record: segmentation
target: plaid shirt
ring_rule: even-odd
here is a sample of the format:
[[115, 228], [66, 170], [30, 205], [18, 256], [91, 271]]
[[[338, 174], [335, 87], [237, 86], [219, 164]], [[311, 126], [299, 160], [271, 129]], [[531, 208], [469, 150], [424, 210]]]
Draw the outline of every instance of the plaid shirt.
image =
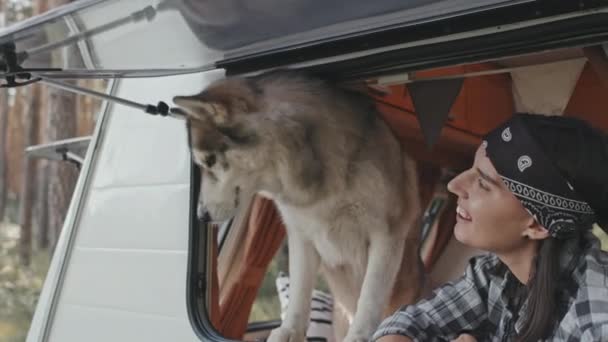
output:
[[[405, 306], [384, 321], [374, 335], [373, 341], [385, 335], [404, 335], [410, 337], [415, 341], [449, 341], [465, 331], [473, 335], [480, 341], [512, 341], [524, 326], [527, 301], [521, 304], [519, 310], [510, 310], [518, 304], [513, 304], [508, 290], [515, 283], [520, 284], [496, 256], [490, 255], [482, 255], [471, 259], [464, 276], [437, 289], [430, 298], [423, 300], [415, 305]], [[600, 249], [599, 242], [590, 232], [582, 242], [583, 246], [573, 242], [567, 245], [563, 250], [560, 264], [562, 268], [561, 292], [558, 303], [558, 319], [553, 336], [547, 341], [608, 341], [608, 254]]]

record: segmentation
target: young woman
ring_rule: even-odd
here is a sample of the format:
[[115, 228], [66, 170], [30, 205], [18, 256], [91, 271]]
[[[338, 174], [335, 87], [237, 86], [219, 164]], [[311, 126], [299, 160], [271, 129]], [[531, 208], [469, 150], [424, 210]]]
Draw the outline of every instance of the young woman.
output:
[[457, 223], [454, 229], [455, 236], [460, 242], [490, 253], [471, 259], [464, 276], [435, 290], [432, 296], [414, 305], [404, 307], [383, 322], [374, 336], [374, 340], [383, 342], [398, 341], [608, 341], [608, 253], [601, 250], [599, 242], [591, 232], [593, 222], [608, 230], [608, 138], [582, 121], [572, 118], [522, 114], [517, 115], [487, 135], [476, 153], [473, 166], [453, 179], [447, 188], [458, 196]]

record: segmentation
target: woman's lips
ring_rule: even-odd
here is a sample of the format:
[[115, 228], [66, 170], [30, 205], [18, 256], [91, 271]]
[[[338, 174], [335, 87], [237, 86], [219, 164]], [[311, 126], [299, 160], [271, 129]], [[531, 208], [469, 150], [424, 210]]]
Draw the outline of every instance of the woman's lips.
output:
[[472, 219], [471, 217], [465, 209], [460, 206], [457, 206], [456, 210], [458, 218], [465, 221], [471, 221]]

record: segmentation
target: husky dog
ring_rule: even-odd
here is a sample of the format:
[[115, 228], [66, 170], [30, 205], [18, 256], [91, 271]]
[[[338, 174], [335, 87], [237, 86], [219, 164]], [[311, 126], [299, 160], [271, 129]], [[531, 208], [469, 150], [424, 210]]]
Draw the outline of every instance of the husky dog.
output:
[[401, 305], [413, 302], [420, 296], [422, 273], [418, 244], [420, 207], [415, 163], [406, 153], [390, 129], [379, 116], [372, 101], [364, 95], [337, 87], [319, 79], [291, 71], [276, 71], [249, 78], [231, 77], [217, 81], [195, 96], [175, 96], [174, 101], [189, 117], [193, 158], [202, 170], [200, 204], [214, 220], [229, 220], [240, 204], [250, 200], [255, 193], [274, 200], [287, 228], [291, 285], [286, 316], [280, 327], [271, 332], [269, 341], [304, 341], [310, 310], [311, 295], [318, 270], [322, 271], [335, 299], [335, 327], [337, 340], [367, 342], [383, 318]]

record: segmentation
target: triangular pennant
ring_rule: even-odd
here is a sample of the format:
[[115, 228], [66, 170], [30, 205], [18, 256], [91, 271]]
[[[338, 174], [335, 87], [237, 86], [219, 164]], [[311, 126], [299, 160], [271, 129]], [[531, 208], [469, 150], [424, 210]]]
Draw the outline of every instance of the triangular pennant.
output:
[[584, 67], [587, 59], [582, 58], [578, 59], [563, 61], [521, 68], [511, 71], [511, 75], [513, 88], [513, 94], [516, 112], [520, 112], [549, 115], [562, 115], [568, 103]]
[[456, 79], [452, 79], [414, 82], [407, 85], [425, 140], [428, 147], [432, 147], [437, 141], [440, 135], [441, 130], [447, 119], [450, 110], [463, 85], [463, 77]]

